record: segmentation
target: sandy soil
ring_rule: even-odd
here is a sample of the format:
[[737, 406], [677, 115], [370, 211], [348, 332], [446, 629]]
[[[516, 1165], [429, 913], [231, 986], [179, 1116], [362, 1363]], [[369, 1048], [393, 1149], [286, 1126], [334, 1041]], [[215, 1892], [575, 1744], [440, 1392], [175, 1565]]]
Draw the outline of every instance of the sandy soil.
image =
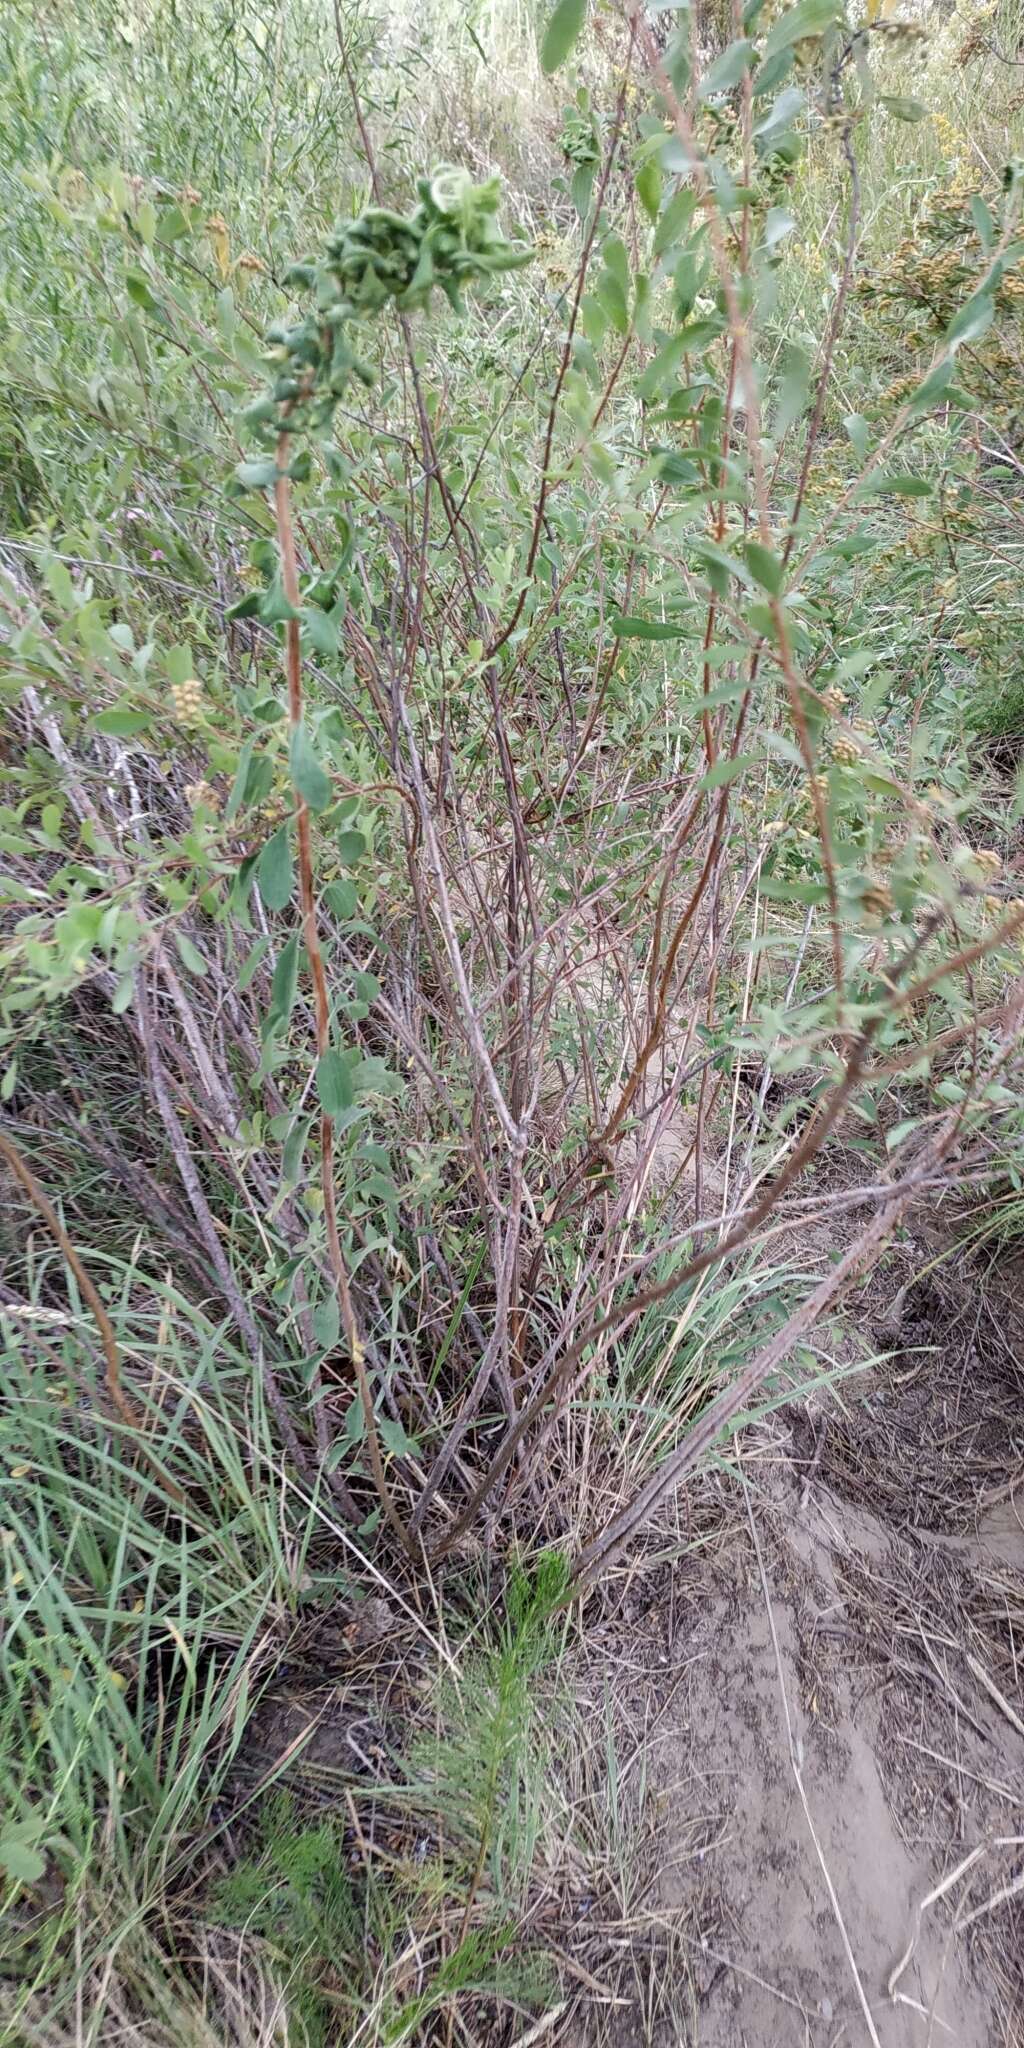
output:
[[627, 1726], [647, 1730], [648, 1805], [658, 1813], [647, 1887], [628, 1919], [629, 1966], [607, 1976], [623, 2001], [550, 2038], [657, 2048], [787, 2048], [944, 2048], [1020, 2048], [1024, 2041], [1024, 1483], [1024, 1352], [1012, 1319], [986, 1307], [994, 1334], [981, 1343], [978, 1298], [931, 1283], [910, 1292], [884, 1331], [893, 1355], [863, 1381], [847, 1382], [840, 1403], [783, 1410], [744, 1456], [737, 1479], [716, 1481], [727, 1533], [664, 1576], [637, 1629], [642, 1647], [620, 1701]]
[[[888, 1794], [897, 1718], [880, 1697], [865, 1691], [855, 1660], [835, 1652], [822, 1656], [820, 1619], [850, 1614], [835, 1569], [836, 1560], [850, 1555], [886, 1558], [885, 1538], [827, 1498], [805, 1515], [775, 1516], [761, 1543], [764, 1567], [724, 1590], [707, 1612], [695, 1644], [707, 1647], [693, 1667], [685, 1705], [661, 1731], [659, 1765], [667, 1775], [678, 1771], [682, 1750], [719, 1830], [702, 1859], [704, 1884], [713, 1891], [723, 1939], [710, 1944], [730, 1962], [703, 1957], [700, 2024], [694, 2037], [706, 2048], [871, 2041], [908, 2048], [931, 2037], [976, 2048], [997, 2039], [991, 1989], [979, 1981], [964, 1943], [951, 1934], [950, 1913], [931, 1908], [917, 1925], [917, 1905], [936, 1881], [929, 1845], [908, 1843]], [[1021, 1805], [1006, 1826], [1017, 1827], [1024, 1809], [1024, 1742], [1007, 1720], [974, 1699], [986, 1736], [971, 1743], [971, 1764], [983, 1762], [993, 1780], [1017, 1785]], [[674, 1870], [670, 1827], [658, 1897], [669, 1911], [684, 1906], [693, 1877], [688, 1861]], [[916, 1930], [915, 1951], [890, 1997], [886, 1986]], [[973, 1811], [970, 1842], [983, 1839], [987, 1817]], [[976, 1865], [949, 1897], [966, 1897]], [[1024, 1572], [1024, 1532], [1018, 1531], [1017, 1567]], [[995, 1860], [984, 1879], [995, 1890]]]

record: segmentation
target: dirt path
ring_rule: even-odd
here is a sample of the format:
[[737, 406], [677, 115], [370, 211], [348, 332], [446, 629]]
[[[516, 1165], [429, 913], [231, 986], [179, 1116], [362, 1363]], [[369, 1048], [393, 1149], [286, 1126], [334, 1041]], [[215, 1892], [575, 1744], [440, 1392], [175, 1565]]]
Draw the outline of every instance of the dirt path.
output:
[[[712, 1945], [730, 1961], [705, 1963], [698, 2040], [703, 2048], [741, 2048], [741, 2044], [879, 2041], [883, 2048], [913, 2048], [930, 2037], [978, 2048], [997, 2039], [993, 1998], [940, 1904], [923, 1915], [911, 1961], [888, 1996], [889, 1979], [915, 1932], [918, 1905], [936, 1882], [934, 1856], [927, 1840], [909, 1845], [888, 1792], [901, 1716], [865, 1678], [847, 1638], [828, 1634], [854, 1613], [840, 1586], [843, 1559], [893, 1565], [885, 1534], [832, 1499], [804, 1515], [773, 1513], [761, 1542], [764, 1577], [751, 1543], [752, 1573], [741, 1570], [708, 1611], [700, 1634], [707, 1652], [694, 1663], [685, 1706], [661, 1731], [659, 1769], [678, 1776], [684, 1755], [719, 1831], [701, 1860], [703, 1881], [715, 1897], [722, 1938]], [[964, 1730], [959, 1747], [995, 1781], [1016, 1788], [1018, 1806], [1004, 1805], [1005, 1832], [1024, 1822], [1024, 1740], [973, 1688], [971, 1704], [985, 1737]], [[693, 1874], [688, 1860], [660, 1879], [660, 1903], [670, 1911], [685, 1905]], [[986, 1897], [1003, 1873], [997, 1852], [985, 1852], [981, 1885], [969, 1887], [976, 1865], [949, 1898]], [[981, 1786], [965, 1802], [965, 1844], [981, 1842], [990, 1819]], [[1018, 1567], [1024, 1573], [1024, 1533], [1019, 1532]]]
[[1024, 1485], [1019, 1482], [1024, 1410], [1024, 1347], [1006, 1322], [980, 1353], [976, 1307], [938, 1327], [933, 1288], [927, 1297], [931, 1346], [921, 1347], [919, 1295], [907, 1308], [910, 1341], [866, 1379], [848, 1383], [840, 1402], [781, 1412], [744, 1461], [740, 1481], [716, 1480], [729, 1531], [665, 1575], [641, 1626], [650, 1677], [623, 1690], [632, 1735], [647, 1728], [648, 1806], [658, 1814], [647, 1884], [624, 1923], [633, 1948], [616, 1982], [624, 2003], [590, 2020], [584, 2038], [622, 2048], [952, 2048], [1024, 2048]]

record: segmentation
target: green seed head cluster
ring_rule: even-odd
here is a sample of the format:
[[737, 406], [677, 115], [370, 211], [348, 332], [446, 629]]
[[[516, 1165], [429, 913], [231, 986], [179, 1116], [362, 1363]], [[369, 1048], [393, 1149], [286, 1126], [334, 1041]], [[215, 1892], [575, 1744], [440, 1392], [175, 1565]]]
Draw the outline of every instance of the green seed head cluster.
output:
[[564, 156], [577, 168], [588, 168], [596, 165], [600, 159], [600, 144], [596, 121], [588, 109], [568, 108], [565, 114], [559, 140], [559, 146]]
[[290, 289], [312, 294], [313, 304], [302, 319], [272, 325], [267, 336], [271, 391], [246, 410], [245, 420], [265, 446], [281, 431], [315, 430], [326, 426], [351, 377], [371, 383], [373, 374], [351, 346], [347, 328], [354, 319], [374, 316], [391, 303], [406, 313], [425, 307], [435, 286], [461, 311], [461, 288], [480, 278], [519, 267], [530, 260], [533, 251], [503, 238], [497, 219], [501, 185], [497, 177], [477, 185], [465, 169], [444, 165], [418, 182], [419, 203], [408, 217], [375, 205], [333, 230], [318, 261], [295, 264], [284, 278]]

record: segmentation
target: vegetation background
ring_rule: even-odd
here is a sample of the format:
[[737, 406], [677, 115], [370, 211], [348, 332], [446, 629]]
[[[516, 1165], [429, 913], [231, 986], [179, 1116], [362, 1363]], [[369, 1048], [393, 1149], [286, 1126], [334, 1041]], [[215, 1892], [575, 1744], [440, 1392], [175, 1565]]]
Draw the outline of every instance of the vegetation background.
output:
[[[739, 1422], [843, 1373], [815, 1334], [916, 1202], [958, 1189], [957, 1224], [1011, 1260], [1024, 1224], [1020, 1098], [1024, 468], [1024, 29], [1018, 0], [892, 11], [822, 0], [638, 12], [573, 0], [371, 10], [318, 0], [8, 3], [0, 23], [0, 175], [3, 191], [0, 537], [0, 1188], [3, 2038], [21, 2043], [525, 2041], [564, 1983], [565, 1947], [547, 1901], [628, 1871], [613, 1728], [583, 1730], [558, 1671], [586, 1637], [603, 1582]], [[297, 1670], [346, 1692], [343, 1733], [324, 1756], [273, 1704]]]

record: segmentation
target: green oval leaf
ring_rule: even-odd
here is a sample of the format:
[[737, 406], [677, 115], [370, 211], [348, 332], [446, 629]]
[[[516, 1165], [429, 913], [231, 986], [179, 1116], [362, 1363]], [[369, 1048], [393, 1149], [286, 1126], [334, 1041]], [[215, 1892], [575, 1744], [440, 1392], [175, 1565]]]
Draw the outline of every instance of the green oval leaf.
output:
[[292, 607], [284, 594], [280, 573], [276, 573], [272, 578], [268, 586], [258, 597], [257, 607], [259, 616], [265, 624], [270, 625], [285, 623], [301, 615]]
[[385, 1449], [392, 1455], [398, 1457], [419, 1455], [419, 1441], [407, 1433], [402, 1423], [390, 1417], [382, 1415], [377, 1420], [378, 1433]]
[[992, 322], [994, 315], [991, 281], [987, 281], [985, 286], [971, 297], [956, 313], [947, 328], [946, 339], [951, 346], [975, 340], [985, 333]]
[[926, 105], [916, 98], [899, 95], [883, 95], [879, 95], [879, 105], [892, 116], [907, 123], [917, 123], [926, 118], [929, 110]]
[[389, 1068], [383, 1058], [375, 1055], [357, 1061], [350, 1075], [350, 1084], [357, 1094], [373, 1093], [385, 1096], [394, 1096], [402, 1093], [404, 1085], [401, 1078]]
[[652, 223], [657, 221], [660, 208], [662, 192], [662, 171], [657, 159], [652, 158], [637, 170], [635, 177], [635, 188], [645, 212]]
[[610, 270], [606, 269], [598, 279], [595, 291], [599, 303], [618, 333], [625, 334], [629, 326], [629, 313], [627, 300], [620, 281]]
[[312, 1321], [315, 1340], [318, 1348], [325, 1352], [331, 1351], [337, 1344], [340, 1328], [340, 1311], [336, 1297], [332, 1294], [317, 1304], [313, 1312]]
[[270, 911], [282, 910], [291, 899], [293, 884], [293, 869], [288, 825], [282, 825], [267, 843], [260, 854], [257, 866], [257, 881], [265, 907]]
[[284, 946], [275, 964], [272, 980], [271, 999], [271, 1014], [282, 1024], [287, 1022], [293, 1006], [297, 987], [299, 936], [297, 931]]
[[672, 640], [687, 637], [689, 629], [669, 622], [649, 620], [635, 616], [626, 616], [615, 614], [610, 621], [611, 632], [618, 638], [657, 641]]
[[14, 1836], [0, 1837], [0, 1865], [11, 1879], [28, 1884], [37, 1883], [43, 1876], [46, 1869], [46, 1858], [27, 1842]]
[[190, 938], [182, 931], [176, 928], [174, 936], [179, 954], [186, 970], [200, 977], [205, 977], [208, 970], [207, 962]]
[[302, 609], [301, 622], [303, 640], [314, 652], [322, 656], [336, 655], [339, 647], [339, 622], [343, 607], [337, 606], [330, 612], [322, 610], [317, 606], [308, 606]]
[[587, 0], [558, 0], [549, 20], [542, 43], [540, 56], [541, 68], [546, 76], [552, 75], [567, 59], [579, 38], [586, 20]]
[[155, 311], [159, 309], [157, 301], [145, 276], [140, 271], [130, 270], [126, 273], [125, 282], [127, 293], [134, 303], [148, 311]]
[[637, 392], [642, 401], [649, 401], [655, 397], [662, 386], [674, 375], [680, 364], [685, 351], [685, 342], [677, 335], [661, 348], [643, 372], [637, 383]]
[[245, 490], [273, 488], [277, 480], [278, 472], [276, 463], [270, 459], [242, 461], [236, 468], [235, 475], [238, 482]]
[[98, 714], [93, 721], [94, 729], [101, 734], [118, 737], [131, 737], [147, 729], [151, 721], [149, 713], [131, 708], [127, 699], [122, 703]]
[[294, 784], [312, 811], [319, 812], [326, 808], [331, 799], [332, 790], [330, 780], [317, 759], [306, 726], [300, 722], [292, 731], [289, 750], [289, 765]]
[[756, 582], [772, 596], [778, 596], [782, 588], [784, 573], [782, 562], [774, 552], [759, 542], [751, 540], [745, 544], [744, 553], [747, 564]]
[[932, 496], [933, 486], [927, 479], [909, 474], [894, 472], [880, 472], [869, 478], [856, 494], [858, 500], [873, 495], [892, 495], [921, 498]]
[[346, 865], [352, 865], [362, 858], [367, 849], [367, 842], [364, 834], [356, 828], [338, 832], [335, 843], [339, 858]]
[[352, 1106], [354, 1099], [354, 1090], [350, 1069], [342, 1055], [336, 1049], [328, 1049], [318, 1060], [316, 1073], [317, 1090], [322, 1109], [327, 1116], [336, 1117]]
[[754, 45], [748, 40], [736, 40], [710, 66], [700, 83], [700, 99], [705, 101], [736, 86], [751, 66], [755, 56]]
[[749, 754], [732, 757], [720, 757], [701, 779], [697, 786], [698, 792], [718, 789], [730, 783], [749, 769], [758, 765], [758, 757]]
[[764, 56], [765, 61], [782, 50], [790, 48], [795, 42], [822, 35], [840, 15], [842, 0], [801, 0], [799, 4], [785, 11], [774, 24], [765, 41]]
[[326, 886], [324, 893], [324, 901], [332, 914], [342, 920], [347, 920], [355, 915], [358, 905], [358, 898], [354, 884], [346, 878], [342, 878]]

